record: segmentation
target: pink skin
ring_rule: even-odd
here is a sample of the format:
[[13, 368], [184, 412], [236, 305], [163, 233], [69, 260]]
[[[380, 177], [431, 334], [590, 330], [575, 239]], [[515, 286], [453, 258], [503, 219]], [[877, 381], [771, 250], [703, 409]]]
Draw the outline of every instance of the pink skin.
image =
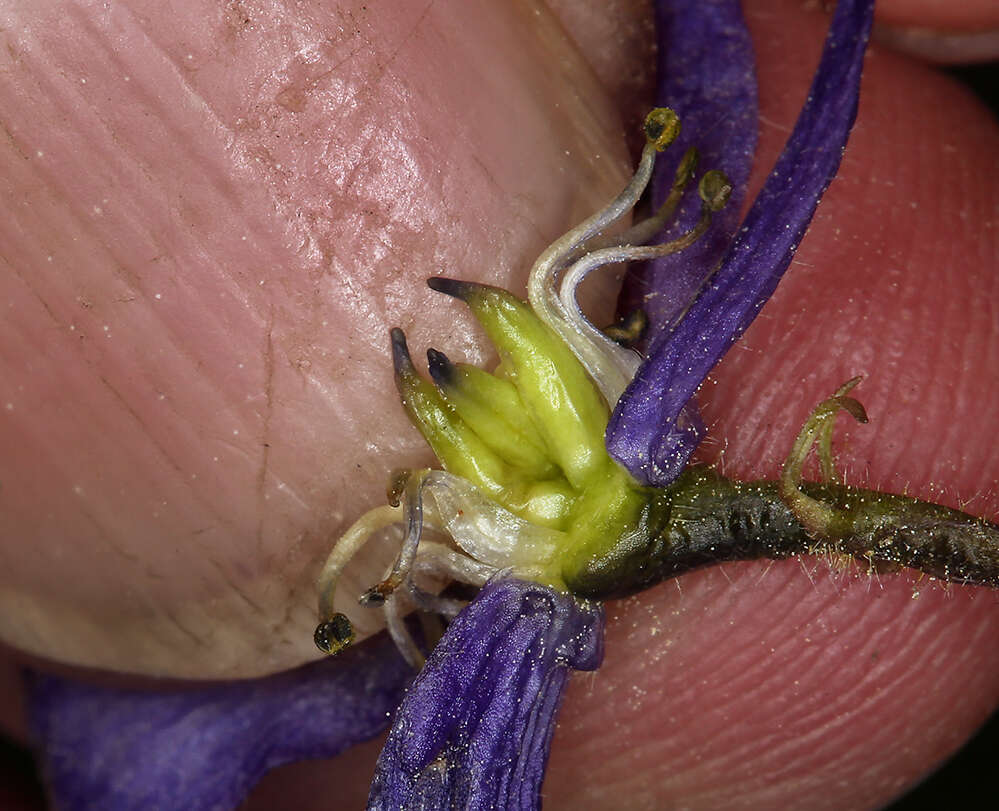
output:
[[[472, 362], [487, 359], [464, 308], [425, 288], [424, 277], [444, 273], [518, 287], [529, 257], [616, 192], [630, 171], [617, 113], [553, 19], [500, 3], [469, 18], [453, 3], [396, 5], [390, 15], [318, 2], [303, 7], [263, 1], [217, 12], [217, 2], [190, 2], [186, 16], [159, 2], [116, 4], [106, 15], [87, 1], [50, 7], [23, 0], [0, 84], [0, 109], [15, 110], [2, 146], [4, 198], [19, 201], [0, 231], [8, 321], [0, 370], [3, 456], [13, 475], [4, 478], [0, 638], [28, 651], [85, 666], [180, 677], [241, 677], [281, 670], [314, 658], [315, 575], [334, 538], [362, 511], [382, 502], [389, 470], [430, 464], [429, 453], [396, 404], [388, 355], [388, 327], [403, 326], [417, 348], [433, 342]], [[353, 595], [381, 573], [377, 561], [343, 585], [344, 609], [356, 613]], [[367, 612], [360, 631], [376, 629], [380, 616]], [[501, 58], [519, 48], [516, 64]]]
[[[387, 471], [428, 458], [394, 402], [384, 334], [391, 323], [457, 357], [473, 331], [463, 312], [423, 289], [420, 279], [437, 272], [519, 287], [529, 260], [547, 239], [606, 199], [625, 176], [627, 161], [614, 106], [554, 23], [504, 2], [458, 25], [448, 2], [381, 15], [322, 4], [293, 16], [275, 3], [243, 4], [220, 18], [194, 2], [188, 18], [150, 2], [142, 15], [78, 13], [23, 0], [2, 27], [22, 32], [0, 75], [0, 108], [8, 135], [0, 144], [4, 198], [18, 202], [0, 234], [0, 291], [9, 305], [0, 370], [0, 444], [4, 449], [1, 628], [9, 642], [54, 659], [136, 673], [202, 677], [256, 675], [310, 659], [314, 575], [332, 537], [362, 509], [379, 502]], [[553, 751], [546, 808], [708, 806], [857, 808], [884, 803], [958, 745], [999, 701], [999, 613], [993, 592], [914, 583], [911, 577], [831, 573], [824, 561], [722, 566], [610, 606], [607, 664], [570, 687]], [[999, 151], [996, 125], [954, 85], [877, 48], [869, 58], [860, 123], [842, 169], [781, 291], [701, 394], [714, 439], [704, 452], [736, 476], [773, 475], [809, 407], [857, 372], [873, 424], [848, 430], [840, 457], [851, 479], [997, 515], [999, 460], [990, 455], [999, 382], [994, 312], [995, 184], [983, 181], [983, 160]], [[787, 134], [814, 66], [826, 19], [791, 2], [760, 0], [747, 8], [760, 61], [763, 126], [757, 182]], [[368, 745], [314, 772], [303, 764], [268, 777], [250, 808], [296, 785], [314, 798], [363, 794], [376, 746]]]
[[874, 35], [875, 40], [921, 59], [942, 64], [966, 64], [999, 59], [999, 5], [991, 0], [967, 0], [957, 3], [946, 0], [879, 0]]
[[880, 24], [918, 28], [943, 32], [963, 32], [967, 33], [999, 30], [999, 7], [991, 0], [963, 0], [959, 4], [948, 0], [878, 0], [877, 19]]

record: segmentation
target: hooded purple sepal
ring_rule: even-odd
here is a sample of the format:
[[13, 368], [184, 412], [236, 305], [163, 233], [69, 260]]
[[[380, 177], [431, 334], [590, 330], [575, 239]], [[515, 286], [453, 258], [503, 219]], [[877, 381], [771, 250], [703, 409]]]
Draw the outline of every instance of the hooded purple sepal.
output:
[[235, 808], [265, 772], [279, 765], [308, 758], [330, 757], [383, 731], [414, 673], [388, 638], [380, 637], [357, 646], [342, 655], [273, 676], [216, 686], [148, 692], [95, 686], [48, 675], [27, 673], [32, 732], [54, 806], [64, 811], [201, 810]]
[[676, 417], [724, 353], [746, 329], [773, 292], [805, 232], [821, 196], [836, 173], [857, 109], [861, 71], [873, 14], [872, 0], [839, 0], [816, 76], [790, 139], [716, 273], [674, 330], [658, 333], [639, 372], [618, 403], [607, 428], [607, 450], [641, 482], [659, 487], [666, 486], [682, 471], [696, 445], [690, 431], [676, 431]]
[[398, 811], [402, 809], [443, 809], [524, 811], [540, 808], [540, 793], [556, 715], [569, 668], [588, 671], [598, 668], [603, 656], [603, 609], [597, 605], [581, 603], [568, 595], [537, 584], [513, 580], [502, 580], [490, 582], [451, 624], [402, 702], [379, 760], [369, 799], [368, 811]]

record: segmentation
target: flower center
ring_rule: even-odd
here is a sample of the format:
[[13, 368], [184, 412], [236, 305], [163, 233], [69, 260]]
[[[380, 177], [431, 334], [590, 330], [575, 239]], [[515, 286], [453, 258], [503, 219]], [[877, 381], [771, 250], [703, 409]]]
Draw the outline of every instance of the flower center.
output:
[[360, 597], [363, 604], [383, 606], [389, 630], [411, 662], [422, 659], [401, 618], [412, 606], [449, 616], [462, 605], [433, 593], [435, 582], [452, 580], [480, 586], [499, 572], [570, 591], [579, 571], [593, 572], [615, 547], [648, 544], [658, 531], [666, 506], [661, 492], [641, 485], [606, 453], [604, 435], [611, 410], [637, 370], [641, 357], [593, 326], [581, 311], [575, 294], [581, 281], [594, 269], [623, 261], [651, 259], [684, 250], [705, 232], [712, 214], [726, 205], [731, 189], [723, 173], [709, 170], [698, 183], [703, 215], [690, 231], [662, 244], [644, 245], [668, 224], [694, 174], [698, 157], [692, 149], [679, 162], [671, 192], [657, 214], [614, 236], [605, 232], [634, 208], [650, 179], [656, 155], [674, 141], [681, 124], [673, 111], [663, 107], [651, 112], [645, 122], [646, 143], [636, 173], [621, 194], [606, 207], [555, 241], [535, 262], [528, 281], [528, 303], [499, 288], [442, 278], [429, 279], [430, 288], [464, 301], [499, 352], [500, 364], [493, 373], [450, 361], [441, 351], [428, 350], [431, 383], [417, 373], [401, 330], [391, 330], [396, 385], [408, 414], [434, 451], [445, 471], [409, 471], [394, 477], [389, 489], [389, 505], [365, 514], [336, 544], [320, 576], [320, 621], [315, 638], [320, 649], [333, 654], [351, 642], [354, 633], [347, 618], [333, 609], [334, 586], [346, 563], [371, 536], [390, 528], [401, 534], [401, 552], [387, 577]]

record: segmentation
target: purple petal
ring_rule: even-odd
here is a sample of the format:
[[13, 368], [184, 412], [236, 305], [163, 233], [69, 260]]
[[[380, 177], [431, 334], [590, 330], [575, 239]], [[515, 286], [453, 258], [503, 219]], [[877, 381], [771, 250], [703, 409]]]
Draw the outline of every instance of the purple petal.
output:
[[873, 14], [872, 0], [839, 0], [811, 92], [789, 140], [718, 271], [674, 331], [655, 336], [646, 361], [618, 403], [607, 429], [608, 452], [641, 481], [656, 486], [665, 486], [681, 472], [697, 442], [691, 442], [691, 432], [673, 430], [677, 416], [709, 372], [750, 323], [776, 287], [808, 225], [821, 196], [836, 172], [856, 113], [863, 59]]
[[[669, 326], [693, 299], [703, 283], [707, 271], [715, 267], [734, 235], [754, 156], [757, 139], [757, 91], [752, 44], [744, 22], [739, 0], [659, 0], [656, 4], [659, 82], [655, 105], [672, 107], [680, 117], [683, 129], [667, 154], [676, 156], [672, 164], [660, 158], [652, 180], [652, 202], [657, 207], [664, 201], [672, 186], [676, 163], [689, 147], [696, 147], [700, 155], [699, 170], [722, 169], [732, 182], [733, 192], [727, 207], [714, 216], [708, 232], [686, 251], [646, 263], [630, 274], [622, 300], [622, 312], [643, 308], [653, 334]], [[690, 229], [700, 217], [700, 200], [696, 194], [687, 194], [678, 212], [675, 235]]]
[[582, 605], [569, 596], [540, 585], [513, 580], [492, 581], [454, 621], [404, 698], [377, 766], [368, 808], [380, 811], [395, 809], [505, 809], [516, 811], [540, 807], [540, 791], [557, 710], [569, 668], [595, 670], [602, 659], [603, 610], [595, 605]]
[[383, 731], [413, 672], [386, 637], [364, 643], [340, 656], [271, 677], [204, 688], [149, 692], [98, 687], [47, 675], [28, 675], [32, 729], [55, 808], [67, 811], [78, 809], [184, 809], [188, 811], [235, 808], [265, 772], [278, 765], [308, 758], [330, 757]]

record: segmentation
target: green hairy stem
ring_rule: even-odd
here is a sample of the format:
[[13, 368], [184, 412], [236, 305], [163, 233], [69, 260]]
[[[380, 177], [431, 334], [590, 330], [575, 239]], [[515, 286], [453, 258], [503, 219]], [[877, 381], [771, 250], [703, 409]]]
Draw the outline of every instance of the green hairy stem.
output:
[[670, 487], [657, 493], [654, 510], [658, 526], [643, 545], [622, 542], [598, 558], [576, 560], [571, 571], [563, 570], [568, 589], [581, 597], [604, 599], [622, 597], [697, 568], [731, 560], [782, 559], [801, 554], [827, 554], [857, 558], [878, 572], [907, 567], [949, 582], [999, 587], [999, 525], [959, 511], [904, 496], [834, 484], [803, 483], [804, 494], [833, 508], [837, 523], [828, 538], [813, 538], [781, 497], [778, 481], [739, 482], [725, 478], [706, 466], [691, 466]]

